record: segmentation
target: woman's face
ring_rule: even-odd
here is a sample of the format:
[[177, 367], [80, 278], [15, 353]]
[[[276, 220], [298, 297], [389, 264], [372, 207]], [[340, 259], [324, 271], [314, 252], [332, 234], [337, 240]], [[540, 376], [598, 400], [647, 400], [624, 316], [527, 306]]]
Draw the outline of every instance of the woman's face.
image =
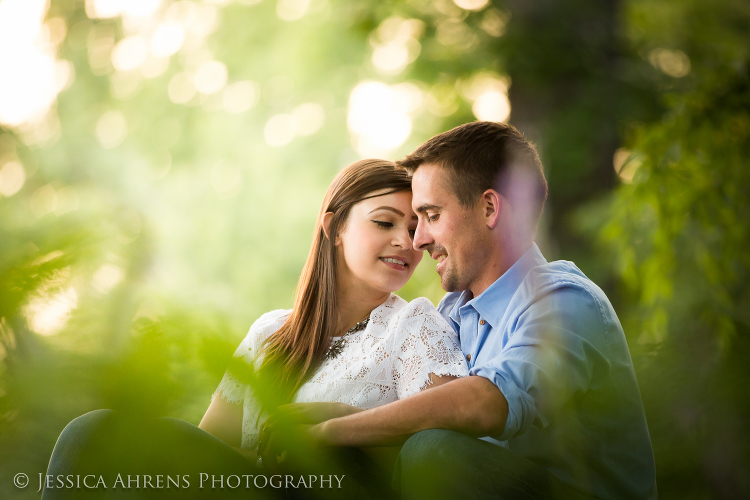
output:
[[[338, 234], [335, 242], [339, 261], [339, 282], [348, 288], [350, 293], [360, 288], [361, 292], [393, 292], [403, 287], [410, 278], [423, 255], [422, 251], [415, 250], [412, 246], [412, 240], [417, 223], [417, 218], [411, 207], [412, 193], [408, 190], [374, 197], [361, 201], [352, 207], [343, 229]], [[369, 195], [377, 194], [381, 191], [377, 191]]]

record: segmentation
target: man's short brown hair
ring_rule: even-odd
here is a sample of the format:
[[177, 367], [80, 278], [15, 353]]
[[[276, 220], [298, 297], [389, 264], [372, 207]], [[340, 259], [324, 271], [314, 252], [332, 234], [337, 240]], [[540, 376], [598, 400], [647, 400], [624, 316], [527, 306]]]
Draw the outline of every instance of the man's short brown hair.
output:
[[505, 197], [512, 199], [514, 194], [509, 192], [512, 171], [520, 172], [531, 181], [530, 198], [534, 221], [538, 223], [547, 194], [547, 184], [539, 156], [534, 146], [512, 125], [495, 122], [480, 121], [464, 124], [431, 138], [404, 159], [396, 163], [413, 173], [421, 164], [433, 164], [447, 169], [450, 174], [450, 189], [463, 206], [474, 206], [482, 193], [488, 189], [495, 189]]

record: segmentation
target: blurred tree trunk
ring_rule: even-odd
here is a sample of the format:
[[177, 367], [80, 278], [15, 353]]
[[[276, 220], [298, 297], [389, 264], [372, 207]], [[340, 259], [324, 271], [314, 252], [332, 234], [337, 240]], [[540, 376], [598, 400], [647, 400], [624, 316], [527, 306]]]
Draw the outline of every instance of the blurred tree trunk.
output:
[[571, 211], [594, 197], [609, 192], [618, 184], [613, 165], [613, 155], [621, 142], [620, 133], [624, 123], [653, 108], [656, 101], [653, 91], [638, 91], [627, 76], [628, 58], [619, 26], [620, 0], [594, 2], [575, 0], [548, 0], [540, 2], [507, 1], [512, 17], [506, 36], [498, 42], [507, 59], [506, 66], [512, 82], [509, 92], [512, 109], [511, 121], [537, 145], [545, 167], [550, 187], [550, 195], [545, 214], [553, 253], [569, 258], [581, 249], [581, 243], [568, 225], [567, 219]]

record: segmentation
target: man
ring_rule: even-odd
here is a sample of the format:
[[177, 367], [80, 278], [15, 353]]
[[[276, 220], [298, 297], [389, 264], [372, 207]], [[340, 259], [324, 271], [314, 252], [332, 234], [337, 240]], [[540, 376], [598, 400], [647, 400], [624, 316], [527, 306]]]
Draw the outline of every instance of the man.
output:
[[468, 123], [430, 139], [400, 163], [413, 173], [413, 207], [419, 219], [413, 244], [436, 259], [442, 286], [448, 293], [437, 308], [458, 333], [471, 375], [390, 404], [342, 418], [331, 419], [311, 428], [312, 435], [324, 443], [342, 446], [373, 446], [403, 443], [393, 482], [404, 498], [452, 498], [472, 496], [482, 498], [656, 498], [655, 470], [651, 445], [639, 391], [622, 328], [605, 294], [570, 261], [547, 262], [533, 240], [547, 191], [542, 165], [534, 148], [513, 126], [490, 122]]

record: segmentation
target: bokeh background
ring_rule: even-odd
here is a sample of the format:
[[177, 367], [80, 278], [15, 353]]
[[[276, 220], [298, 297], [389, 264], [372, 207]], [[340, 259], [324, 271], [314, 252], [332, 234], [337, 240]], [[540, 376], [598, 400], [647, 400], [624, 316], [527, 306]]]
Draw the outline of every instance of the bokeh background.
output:
[[[0, 498], [34, 498], [37, 473], [44, 472], [57, 436], [69, 420], [92, 409], [109, 406], [178, 417], [197, 424], [237, 344], [261, 312], [291, 306], [295, 284], [309, 247], [315, 217], [328, 183], [341, 167], [363, 157], [400, 158], [433, 134], [474, 119], [510, 121], [538, 145], [551, 190], [538, 241], [548, 259], [571, 259], [608, 293], [624, 325], [645, 404], [656, 460], [661, 499], [750, 498], [750, 371], [749, 218], [750, 168], [750, 4], [745, 0], [547, 0], [538, 2], [471, 0], [346, 1], [331, 0], [0, 0]], [[432, 261], [427, 257], [401, 295], [408, 299], [424, 295], [437, 302], [442, 295]], [[31, 475], [31, 487], [18, 491], [11, 481], [17, 471]]]

